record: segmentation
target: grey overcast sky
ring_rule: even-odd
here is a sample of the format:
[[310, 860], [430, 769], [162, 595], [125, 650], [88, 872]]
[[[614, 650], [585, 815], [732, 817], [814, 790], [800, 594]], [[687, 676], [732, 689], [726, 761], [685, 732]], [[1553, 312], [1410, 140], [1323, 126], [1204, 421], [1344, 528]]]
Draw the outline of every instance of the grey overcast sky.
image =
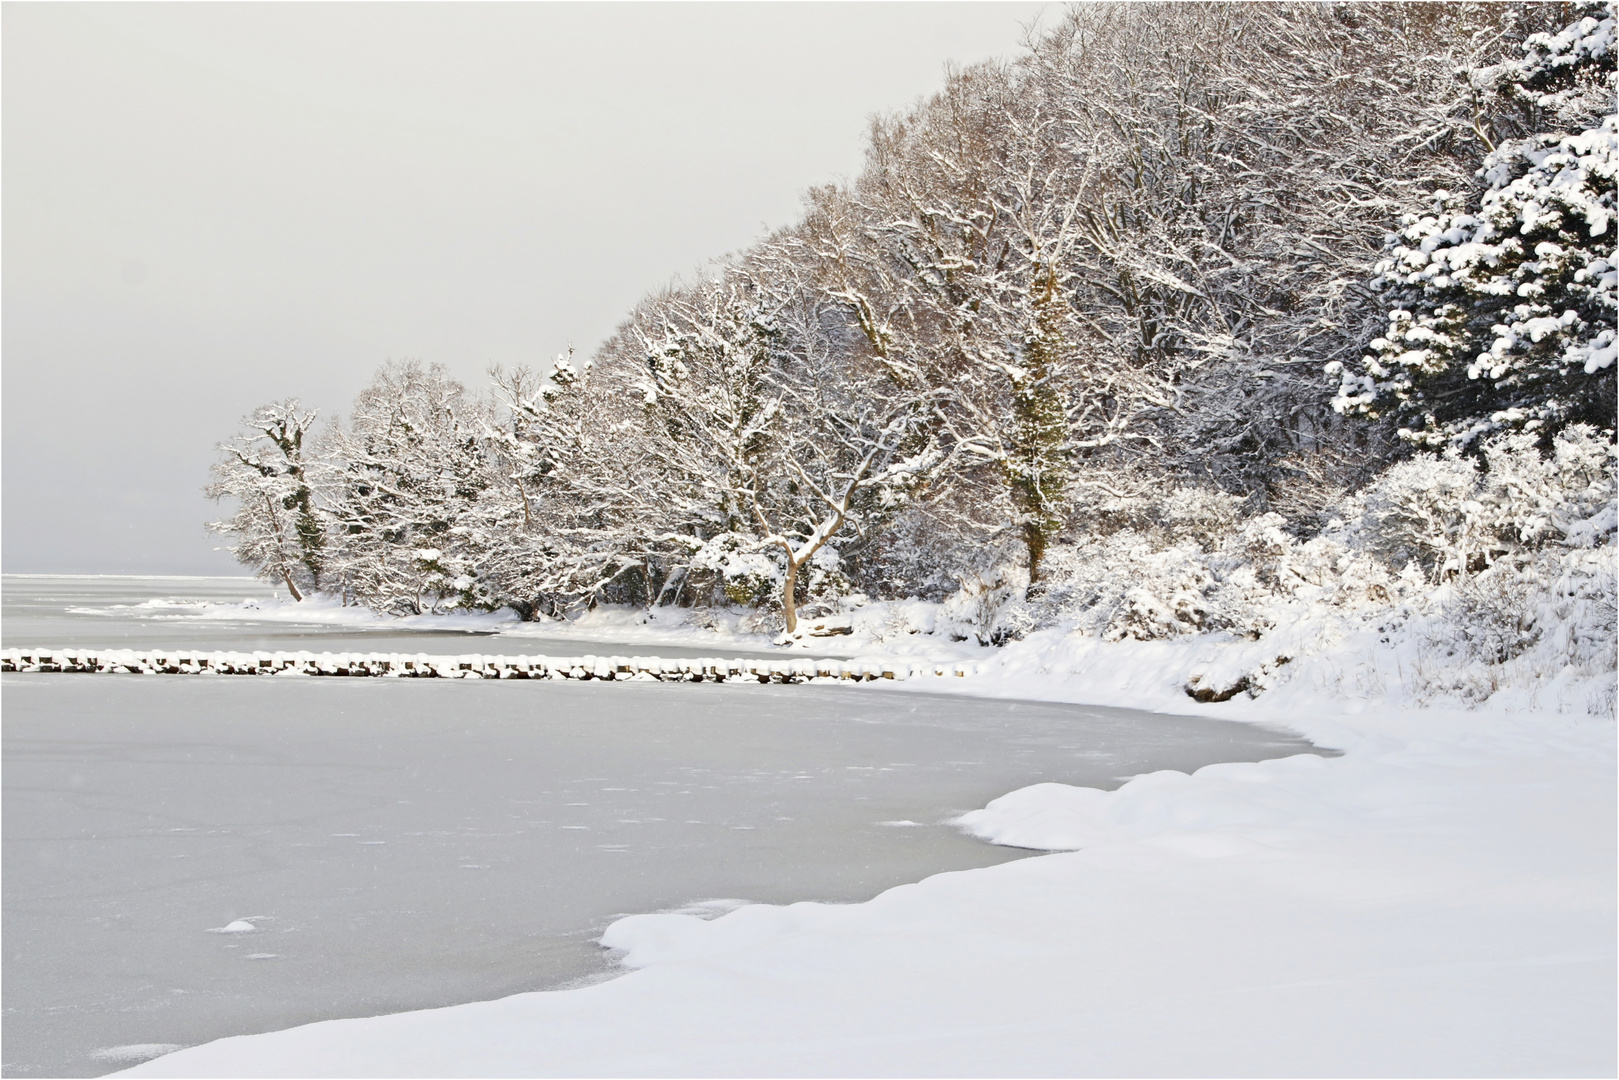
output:
[[232, 573], [236, 565], [200, 527], [215, 509], [201, 494], [215, 445], [257, 404], [289, 396], [338, 414], [386, 358], [441, 362], [473, 386], [490, 363], [542, 362], [569, 344], [592, 349], [645, 292], [796, 218], [802, 190], [858, 171], [868, 116], [907, 105], [941, 86], [945, 63], [1015, 56], [1028, 23], [1059, 8], [1039, 3], [684, 4], [70, 4], [6, 2], [1, 8], [3, 166], [3, 568], [10, 572]]

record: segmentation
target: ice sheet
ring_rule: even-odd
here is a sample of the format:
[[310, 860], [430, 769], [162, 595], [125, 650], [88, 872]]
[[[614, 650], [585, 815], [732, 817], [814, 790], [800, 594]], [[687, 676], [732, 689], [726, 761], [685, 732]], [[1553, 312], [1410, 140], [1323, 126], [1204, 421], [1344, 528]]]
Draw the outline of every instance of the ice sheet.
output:
[[840, 686], [268, 679], [45, 674], [5, 676], [5, 1056], [8, 1076], [104, 1073], [116, 1047], [185, 1044], [315, 1020], [478, 1000], [615, 972], [594, 940], [615, 917], [726, 899], [695, 910], [711, 917], [743, 901], [858, 900], [935, 872], [1001, 863], [1020, 854], [968, 838], [944, 822], [1010, 788], [1044, 779], [1109, 785], [1140, 771], [1295, 753], [1302, 741], [1245, 725], [1105, 709], [892, 694]]

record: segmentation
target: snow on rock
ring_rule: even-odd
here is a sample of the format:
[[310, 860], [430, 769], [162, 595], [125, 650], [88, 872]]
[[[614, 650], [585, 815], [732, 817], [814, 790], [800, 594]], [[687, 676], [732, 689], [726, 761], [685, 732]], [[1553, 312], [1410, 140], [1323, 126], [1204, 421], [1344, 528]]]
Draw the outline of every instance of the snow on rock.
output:
[[559, 658], [473, 654], [442, 656], [391, 653], [213, 652], [192, 649], [144, 651], [67, 648], [0, 648], [0, 672], [113, 673], [274, 676], [295, 675], [350, 677], [485, 679], [596, 679], [608, 681], [703, 681], [781, 683], [891, 680], [952, 676], [963, 677], [975, 670], [974, 665], [932, 663], [901, 659], [847, 662], [827, 658], [786, 660], [593, 656]]

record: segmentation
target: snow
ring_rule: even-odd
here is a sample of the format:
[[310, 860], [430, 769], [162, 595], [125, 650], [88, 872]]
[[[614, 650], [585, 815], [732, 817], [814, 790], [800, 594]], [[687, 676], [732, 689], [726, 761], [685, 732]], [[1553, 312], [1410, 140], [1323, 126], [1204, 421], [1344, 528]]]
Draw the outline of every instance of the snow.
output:
[[1474, 711], [1421, 708], [1393, 671], [1412, 655], [1351, 640], [1301, 654], [1261, 696], [1198, 706], [1183, 691], [1190, 673], [1215, 663], [1241, 669], [1264, 644], [1194, 639], [1110, 642], [1047, 631], [1005, 648], [956, 689], [974, 695], [1133, 703], [1240, 720], [1284, 722], [1342, 757], [1305, 756], [1139, 776], [1112, 793], [1045, 783], [1006, 795], [961, 819], [961, 826], [996, 843], [1069, 851], [899, 886], [864, 904], [718, 905], [619, 919], [602, 936], [630, 972], [608, 983], [408, 1014], [336, 1021], [209, 1043], [130, 1069], [125, 1075], [1215, 1075], [1611, 1075], [1615, 1068], [1615, 744], [1611, 676], [1554, 678], [1538, 690], [1499, 694]]
[[248, 597], [238, 602], [170, 597], [158, 597], [131, 604], [69, 607], [68, 613], [172, 621], [222, 621], [366, 628], [386, 627], [404, 630], [491, 631], [520, 623], [518, 616], [508, 609], [490, 613], [456, 613], [399, 617], [381, 614], [364, 607], [342, 604], [337, 597], [318, 593], [297, 601]]
[[100, 1060], [121, 1063], [145, 1061], [181, 1049], [179, 1045], [163, 1043], [143, 1043], [114, 1046], [95, 1051], [91, 1056]]

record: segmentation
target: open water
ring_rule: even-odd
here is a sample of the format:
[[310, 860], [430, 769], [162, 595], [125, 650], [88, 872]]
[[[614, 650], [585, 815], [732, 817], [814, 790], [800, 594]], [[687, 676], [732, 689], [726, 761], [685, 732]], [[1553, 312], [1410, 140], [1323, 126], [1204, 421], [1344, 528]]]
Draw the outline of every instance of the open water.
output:
[[[897, 884], [1028, 855], [964, 837], [947, 819], [1022, 785], [1048, 780], [1112, 787], [1138, 772], [1282, 756], [1312, 749], [1296, 737], [1255, 726], [1126, 710], [902, 693], [853, 686], [295, 679], [28, 674], [0, 678], [3, 712], [4, 1075], [98, 1075], [132, 1062], [104, 1055], [135, 1043], [181, 1045], [323, 1019], [450, 1004], [610, 978], [613, 961], [593, 940], [618, 915], [686, 907], [717, 913], [733, 902], [860, 901]], [[7, 579], [4, 594], [4, 644], [211, 645], [220, 648], [465, 652], [453, 643], [336, 645], [354, 630], [253, 625], [189, 627], [139, 614], [177, 610], [169, 603], [107, 615], [69, 614], [65, 607], [116, 612], [133, 597], [182, 601], [213, 589], [254, 589], [231, 579]]]

